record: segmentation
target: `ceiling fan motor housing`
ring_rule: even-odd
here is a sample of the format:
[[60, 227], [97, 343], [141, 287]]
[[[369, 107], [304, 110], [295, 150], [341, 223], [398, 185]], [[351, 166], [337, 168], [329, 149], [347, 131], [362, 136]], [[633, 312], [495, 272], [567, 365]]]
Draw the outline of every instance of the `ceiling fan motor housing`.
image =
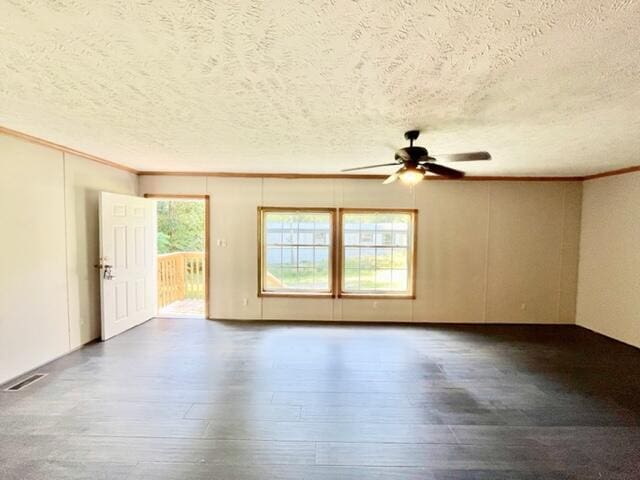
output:
[[405, 132], [404, 136], [406, 140], [411, 141], [415, 140], [419, 137], [420, 133], [420, 131], [418, 130], [412, 130]]
[[396, 160], [405, 163], [405, 165], [413, 166], [417, 166], [420, 161], [428, 158], [428, 152], [426, 148], [417, 146], [410, 146], [398, 150], [395, 156]]

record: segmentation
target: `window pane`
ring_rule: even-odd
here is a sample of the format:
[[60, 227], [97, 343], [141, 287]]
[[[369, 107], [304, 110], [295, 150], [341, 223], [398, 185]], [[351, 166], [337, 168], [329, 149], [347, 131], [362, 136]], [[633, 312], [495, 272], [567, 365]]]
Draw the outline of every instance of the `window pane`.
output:
[[329, 235], [329, 231], [320, 230], [316, 230], [313, 235], [313, 243], [317, 245], [328, 245], [330, 236]]
[[321, 290], [329, 290], [329, 270], [327, 265], [321, 264], [315, 266], [313, 270], [313, 288]]
[[290, 291], [310, 291], [329, 292], [331, 288], [331, 260], [332, 214], [319, 212], [274, 212], [264, 211], [263, 216], [264, 233], [262, 231], [264, 264], [263, 279], [263, 289], [267, 291], [283, 292]]
[[381, 269], [375, 271], [375, 284], [376, 290], [390, 290], [392, 283], [392, 271], [387, 269], [379, 270]]
[[298, 239], [297, 230], [286, 230], [284, 231], [283, 232], [283, 243], [286, 244], [296, 244]]
[[387, 268], [392, 268], [392, 248], [376, 248], [376, 269]]
[[266, 225], [267, 231], [281, 231], [283, 227], [283, 217], [279, 215], [270, 215], [266, 220]]
[[359, 288], [359, 270], [355, 269], [345, 269], [344, 274], [343, 283], [343, 287], [345, 291], [357, 291]]
[[324, 265], [328, 270], [329, 262], [329, 247], [314, 247], [314, 257], [316, 266], [320, 265]]
[[313, 289], [314, 273], [313, 268], [299, 268], [298, 270], [297, 281], [295, 285], [292, 285], [293, 288], [302, 289]]
[[298, 240], [299, 244], [308, 245], [312, 245], [314, 242], [314, 232], [311, 230], [304, 230], [300, 229], [298, 233]]
[[375, 248], [361, 248], [360, 251], [360, 265], [359, 265], [361, 269], [374, 269], [376, 262], [376, 252]]
[[352, 217], [357, 218], [360, 223], [360, 230], [375, 230], [376, 226], [376, 213], [354, 213]]
[[366, 214], [361, 217], [360, 222], [360, 230], [367, 231], [375, 231], [376, 227], [375, 220], [375, 216], [374, 214], [368, 215], [370, 214]]
[[357, 232], [345, 232], [345, 234], [344, 241], [345, 245], [358, 245], [359, 243], [359, 239], [360, 237], [359, 232], [355, 231]]
[[392, 231], [380, 231], [376, 232], [376, 244], [379, 245], [386, 245], [390, 246], [393, 245], [393, 241], [394, 237]]
[[371, 268], [372, 269], [361, 269], [359, 278], [360, 280], [360, 287], [359, 287], [361, 291], [370, 291], [375, 290], [376, 285], [375, 276], [375, 269]]
[[347, 269], [359, 269], [359, 264], [360, 248], [345, 248], [344, 257], [344, 267]]
[[282, 266], [290, 268], [297, 266], [297, 247], [282, 247]]
[[267, 272], [265, 280], [265, 285], [267, 289], [275, 289], [282, 288], [282, 268], [278, 267], [269, 266]]
[[377, 215], [376, 222], [376, 230], [379, 231], [385, 231], [385, 230], [389, 231], [393, 229], [394, 215], [383, 214]]
[[314, 263], [314, 247], [298, 247], [298, 267], [307, 267], [312, 268]]
[[407, 233], [405, 232], [394, 232], [393, 235], [393, 241], [394, 245], [399, 246], [406, 246], [407, 244]]
[[267, 247], [267, 265], [271, 267], [274, 266], [280, 266], [282, 262], [282, 247]]
[[395, 268], [392, 272], [392, 289], [398, 291], [405, 291], [408, 287], [407, 283], [408, 277], [408, 270], [395, 270]]
[[409, 228], [410, 219], [408, 215], [396, 215], [393, 221], [393, 230], [396, 231], [402, 231], [406, 232]]
[[294, 268], [288, 267], [290, 268], [282, 268], [282, 272], [281, 276], [282, 282], [282, 288], [287, 289], [294, 289], [298, 279], [297, 272], [297, 268], [293, 267]]
[[360, 221], [358, 217], [354, 215], [346, 214], [343, 217], [343, 229], [346, 231], [360, 230]]
[[359, 244], [364, 245], [374, 245], [375, 243], [375, 232], [373, 231], [361, 231], [359, 237]]
[[407, 249], [403, 248], [393, 248], [393, 262], [392, 267], [398, 269], [407, 269]]
[[281, 230], [279, 231], [269, 231], [267, 234], [266, 240], [268, 244], [281, 244], [282, 242], [282, 232]]

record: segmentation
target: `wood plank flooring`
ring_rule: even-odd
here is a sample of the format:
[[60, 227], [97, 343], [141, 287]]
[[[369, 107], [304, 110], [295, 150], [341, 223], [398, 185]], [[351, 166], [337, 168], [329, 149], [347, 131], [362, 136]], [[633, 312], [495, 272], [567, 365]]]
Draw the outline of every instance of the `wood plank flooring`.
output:
[[574, 326], [526, 326], [360, 325], [218, 322], [197, 319], [156, 319], [104, 343], [96, 343], [37, 370], [50, 375], [20, 392], [0, 392], [0, 480], [114, 479], [121, 480], [285, 479], [522, 480], [596, 479], [621, 480], [640, 479], [640, 351]]

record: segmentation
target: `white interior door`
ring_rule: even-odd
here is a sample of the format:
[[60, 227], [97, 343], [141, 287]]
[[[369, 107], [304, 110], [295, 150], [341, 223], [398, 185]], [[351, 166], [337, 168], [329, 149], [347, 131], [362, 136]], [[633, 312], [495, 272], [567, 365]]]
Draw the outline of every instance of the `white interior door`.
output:
[[101, 339], [105, 340], [144, 322], [156, 314], [156, 244], [155, 240], [156, 224], [155, 201], [140, 197], [102, 192], [100, 198], [100, 260], [101, 304]]

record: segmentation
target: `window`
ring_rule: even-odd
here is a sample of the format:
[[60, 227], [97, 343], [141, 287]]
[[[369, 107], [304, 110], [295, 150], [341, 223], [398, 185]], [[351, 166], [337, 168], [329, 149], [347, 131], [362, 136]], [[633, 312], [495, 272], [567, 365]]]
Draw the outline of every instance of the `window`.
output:
[[272, 295], [333, 296], [334, 235], [335, 209], [292, 209], [261, 207], [259, 213], [261, 240], [259, 248], [260, 261], [259, 284], [259, 294], [265, 296]]
[[[326, 208], [291, 208], [259, 207], [259, 296], [330, 296], [376, 298], [415, 298], [415, 227], [417, 210], [391, 210], [341, 209], [339, 215], [339, 227], [336, 228], [336, 209]], [[334, 252], [334, 239], [340, 234], [340, 268], [336, 268], [337, 256]], [[339, 289], [334, 289], [334, 276], [339, 285]]]
[[412, 210], [367, 210], [345, 209], [340, 211], [341, 241], [341, 282], [340, 295], [344, 297], [371, 296], [414, 298], [415, 228], [416, 211]]

